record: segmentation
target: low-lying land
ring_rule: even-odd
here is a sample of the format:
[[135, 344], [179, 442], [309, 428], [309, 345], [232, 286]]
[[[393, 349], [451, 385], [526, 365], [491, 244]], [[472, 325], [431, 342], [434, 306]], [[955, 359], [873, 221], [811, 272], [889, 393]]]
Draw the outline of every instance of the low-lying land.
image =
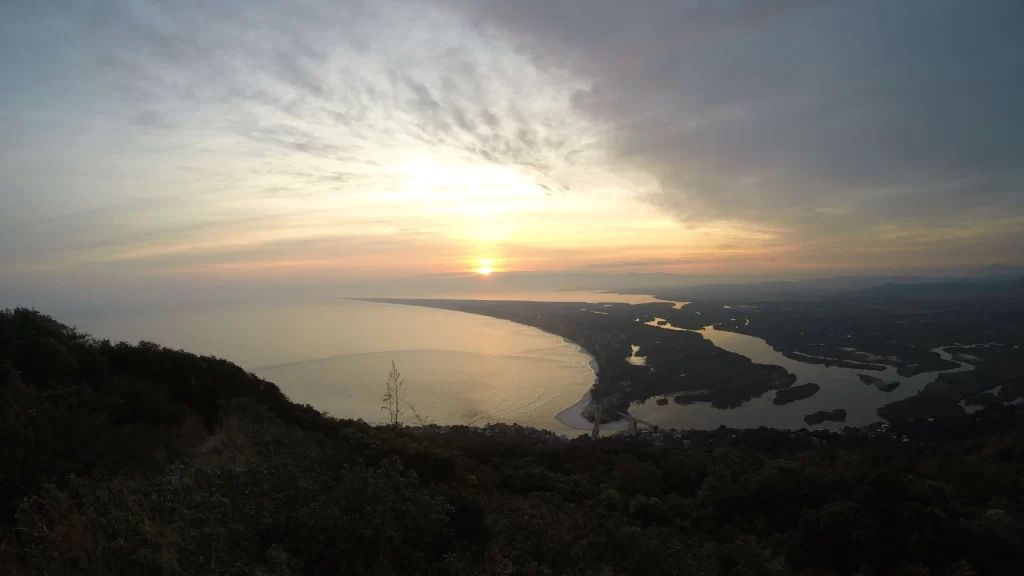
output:
[[[885, 370], [886, 366], [882, 364], [873, 364], [841, 359], [834, 357], [822, 357], [805, 354], [794, 351], [783, 351], [782, 354], [786, 357], [803, 363], [823, 365], [827, 367], [838, 367], [855, 369], [860, 370], [872, 370], [881, 371]], [[840, 350], [837, 356], [850, 356], [850, 351]]]
[[884, 392], [890, 392], [896, 389], [901, 384], [897, 381], [885, 381], [880, 378], [863, 374], [858, 374], [859, 379], [865, 384], [873, 386]]
[[804, 421], [809, 425], [815, 425], [820, 424], [826, 421], [837, 422], [845, 422], [847, 415], [846, 410], [842, 409], [836, 409], [829, 411], [821, 411], [815, 412], [804, 417]]
[[[890, 422], [960, 417], [965, 413], [959, 402], [986, 390], [999, 389], [998, 397], [1006, 404], [1024, 396], [1024, 356], [1019, 349], [1024, 343], [1024, 278], [984, 283], [888, 285], [845, 294], [796, 298], [783, 296], [759, 297], [749, 289], [744, 297], [725, 300], [702, 291], [696, 298], [685, 289], [657, 294], [660, 298], [694, 300], [690, 305], [660, 314], [675, 326], [693, 329], [714, 323], [716, 329], [756, 336], [787, 356], [803, 362], [829, 364], [870, 371], [870, 365], [895, 367], [901, 376], [953, 369], [958, 362], [944, 359], [933, 350], [943, 347], [955, 357], [970, 354], [975, 370], [941, 374], [918, 395], [880, 407], [877, 414]], [[863, 375], [885, 392], [895, 390], [898, 384]]]
[[[942, 358], [931, 350], [952, 344], [971, 345], [989, 343], [1016, 345], [1024, 344], [1024, 290], [1006, 290], [999, 284], [991, 297], [931, 292], [934, 287], [901, 286], [892, 291], [874, 289], [841, 295], [795, 298], [773, 297], [717, 298], [698, 291], [699, 296], [690, 295], [685, 289], [657, 294], [660, 299], [692, 300], [692, 304], [660, 315], [675, 326], [694, 330], [713, 323], [719, 329], [759, 337], [780, 352], [800, 361], [869, 370], [881, 366], [893, 366], [904, 376], [955, 368], [957, 363]], [[1009, 284], [1020, 287], [1024, 281], [1019, 280]]]
[[948, 349], [953, 353], [968, 353], [978, 359], [972, 361], [976, 366], [974, 370], [941, 374], [918, 394], [909, 398], [889, 404], [878, 410], [879, 414], [891, 422], [910, 419], [941, 418], [961, 415], [964, 411], [960, 404], [987, 392], [1001, 404], [1015, 402], [1024, 396], [1024, 356], [1019, 349], [1009, 345], [994, 345], [966, 349], [960, 348]]
[[811, 397], [820, 390], [820, 386], [815, 383], [806, 383], [777, 391], [773, 403], [779, 405], [783, 405]]
[[0, 571], [4, 574], [497, 574], [510, 575], [707, 574], [1003, 574], [1024, 562], [1024, 425], [1018, 410], [1000, 405], [940, 424], [922, 421], [841, 431], [720, 430], [627, 434], [592, 440], [585, 435], [570, 441], [546, 432], [510, 426], [405, 428], [341, 420], [289, 401], [275, 386], [226, 361], [142, 343], [134, 345], [97, 341], [31, 311], [0, 312]]

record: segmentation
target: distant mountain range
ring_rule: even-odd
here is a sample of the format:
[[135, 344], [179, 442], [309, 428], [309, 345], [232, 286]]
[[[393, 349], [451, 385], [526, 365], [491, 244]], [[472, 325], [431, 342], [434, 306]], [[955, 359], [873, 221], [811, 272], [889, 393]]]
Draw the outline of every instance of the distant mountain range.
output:
[[716, 297], [766, 299], [836, 295], [884, 285], [912, 285], [934, 282], [949, 282], [961, 279], [953, 278], [937, 278], [906, 276], [843, 276], [837, 277], [792, 281], [780, 281], [739, 284], [713, 284], [656, 291], [659, 297], [672, 300], [685, 300], [691, 298], [712, 298]]
[[1024, 277], [1007, 279], [1002, 276], [992, 279], [973, 279], [948, 282], [905, 284], [889, 283], [845, 294], [850, 297], [871, 298], [881, 297], [888, 298], [947, 298], [970, 297], [997, 298], [1024, 298]]
[[1009, 266], [1000, 264], [996, 264], [984, 268], [972, 274], [973, 277], [984, 278], [1003, 278], [1020, 277], [1024, 276], [1024, 266]]
[[935, 277], [906, 275], [894, 276], [842, 276], [805, 280], [764, 282], [740, 284], [711, 284], [687, 287], [654, 290], [658, 297], [671, 300], [683, 300], [695, 298], [739, 298], [762, 299], [797, 298], [846, 295], [857, 296], [938, 297], [967, 296], [972, 295], [1013, 296], [1021, 292], [1024, 266], [993, 265], [962, 276]]

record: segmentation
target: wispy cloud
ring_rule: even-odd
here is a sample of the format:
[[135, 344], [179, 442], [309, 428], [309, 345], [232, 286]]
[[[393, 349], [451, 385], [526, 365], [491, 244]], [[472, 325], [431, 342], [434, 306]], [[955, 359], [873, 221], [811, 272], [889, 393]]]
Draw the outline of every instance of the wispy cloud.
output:
[[641, 168], [656, 176], [662, 189], [650, 199], [687, 221], [735, 219], [784, 226], [823, 235], [835, 228], [861, 228], [878, 220], [924, 223], [956, 222], [966, 214], [989, 210], [1022, 212], [1024, 111], [1014, 103], [1024, 95], [1024, 64], [1016, 55], [1024, 46], [1015, 28], [1024, 11], [1017, 3], [966, 4], [961, 2], [920, 0], [905, 2], [713, 1], [675, 2], [664, 0], [573, 2], [471, 0], [464, 2], [480, 19], [518, 39], [540, 66], [573, 70], [590, 82], [573, 98], [577, 109], [611, 129], [614, 155], [620, 163]]
[[522, 269], [689, 270], [695, 267], [824, 267], [836, 261], [859, 266], [925, 261], [940, 264], [1019, 259], [1024, 176], [1024, 71], [1017, 25], [1024, 9], [1014, 3], [910, 0], [906, 2], [590, 0], [376, 0], [222, 1], [102, 0], [68, 5], [47, 1], [6, 3], [0, 9], [0, 71], [10, 88], [0, 93], [0, 241], [0, 273], [61, 269], [68, 279], [103, 266], [109, 275], [284, 267], [311, 278], [367, 271], [353, 263], [366, 253], [408, 271], [447, 272], [477, 258], [503, 258]]

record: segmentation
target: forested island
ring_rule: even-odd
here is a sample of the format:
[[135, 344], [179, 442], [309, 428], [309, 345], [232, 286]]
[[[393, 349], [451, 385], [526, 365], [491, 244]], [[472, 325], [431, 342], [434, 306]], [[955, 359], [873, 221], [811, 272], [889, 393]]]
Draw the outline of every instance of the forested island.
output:
[[815, 383], [808, 383], [806, 384], [794, 386], [778, 391], [773, 401], [774, 404], [782, 405], [790, 403], [813, 396], [820, 390], [820, 386]]
[[828, 411], [819, 411], [811, 414], [804, 417], [805, 422], [809, 425], [819, 424], [826, 421], [839, 422], [844, 422], [847, 415], [845, 409], [836, 409]]
[[96, 340], [33, 310], [0, 311], [0, 496], [3, 508], [0, 564], [3, 574], [578, 574], [1008, 574], [1024, 563], [1024, 424], [1018, 407], [998, 404], [941, 423], [916, 420], [839, 432], [758, 430], [663, 431], [568, 439], [546, 432], [501, 424], [482, 428], [378, 426], [336, 418], [288, 400], [277, 387], [226, 361], [141, 342], [136, 345]]

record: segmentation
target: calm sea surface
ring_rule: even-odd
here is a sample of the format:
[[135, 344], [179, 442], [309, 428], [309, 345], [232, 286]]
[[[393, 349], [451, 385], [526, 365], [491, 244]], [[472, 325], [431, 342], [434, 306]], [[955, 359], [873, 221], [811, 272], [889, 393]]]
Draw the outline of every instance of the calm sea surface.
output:
[[[380, 410], [383, 388], [392, 360], [404, 376], [408, 402], [430, 423], [480, 425], [492, 422], [516, 423], [573, 435], [580, 433], [555, 420], [555, 415], [578, 402], [594, 382], [588, 356], [560, 337], [503, 320], [450, 311], [417, 307], [324, 298], [283, 304], [233, 304], [143, 307], [125, 309], [53, 310], [55, 318], [102, 338], [130, 341], [149, 340], [171, 347], [225, 358], [277, 384], [294, 401], [309, 404], [338, 416], [382, 423], [387, 415]], [[576, 300], [589, 298], [608, 299], [606, 294], [557, 292], [545, 294], [517, 294], [515, 299]], [[402, 420], [413, 425], [417, 420], [409, 410]]]

